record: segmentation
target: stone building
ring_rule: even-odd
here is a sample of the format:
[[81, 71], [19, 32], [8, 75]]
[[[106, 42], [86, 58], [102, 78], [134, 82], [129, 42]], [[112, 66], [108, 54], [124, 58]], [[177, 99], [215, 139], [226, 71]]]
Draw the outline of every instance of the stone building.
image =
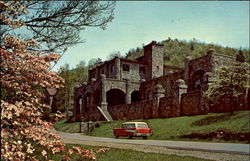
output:
[[100, 65], [89, 71], [89, 77], [88, 81], [85, 85], [75, 89], [74, 98], [74, 120], [76, 121], [119, 120], [146, 118], [171, 117], [187, 115], [205, 114], [212, 110], [207, 101], [202, 96], [203, 91], [207, 89], [208, 83], [218, 67], [229, 64], [235, 61], [234, 57], [218, 54], [213, 51], [208, 51], [206, 55], [195, 59], [185, 58], [185, 68], [168, 66], [164, 65], [163, 52], [163, 45], [157, 43], [154, 41], [144, 47], [144, 56], [138, 58], [134, 60], [125, 59], [117, 57]]

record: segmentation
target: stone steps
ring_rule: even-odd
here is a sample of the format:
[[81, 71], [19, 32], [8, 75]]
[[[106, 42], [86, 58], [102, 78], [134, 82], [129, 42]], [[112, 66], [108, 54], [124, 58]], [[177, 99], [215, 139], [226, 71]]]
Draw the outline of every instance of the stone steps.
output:
[[102, 108], [98, 106], [97, 107], [98, 109], [107, 121], [113, 121], [113, 120], [110, 114], [107, 110]]

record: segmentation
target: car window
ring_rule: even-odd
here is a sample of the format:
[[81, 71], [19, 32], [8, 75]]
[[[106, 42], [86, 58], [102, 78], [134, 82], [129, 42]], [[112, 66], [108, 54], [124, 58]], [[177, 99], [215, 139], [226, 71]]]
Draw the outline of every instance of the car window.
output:
[[135, 124], [122, 124], [122, 128], [135, 128]]
[[137, 124], [137, 127], [140, 128], [148, 128], [147, 124]]

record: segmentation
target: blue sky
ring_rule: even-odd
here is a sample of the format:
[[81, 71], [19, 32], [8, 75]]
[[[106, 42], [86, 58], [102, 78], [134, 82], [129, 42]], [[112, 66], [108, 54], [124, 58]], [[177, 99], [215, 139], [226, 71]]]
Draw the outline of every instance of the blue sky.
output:
[[136, 1], [118, 1], [116, 4], [114, 19], [111, 23], [109, 23], [106, 30], [102, 30], [98, 28], [88, 28], [80, 33], [81, 36], [85, 43], [79, 44], [69, 48], [53, 69], [55, 71], [61, 66], [68, 63], [72, 69], [81, 61], [85, 61], [87, 64], [90, 59], [99, 57], [104, 61], [110, 53], [118, 51], [123, 55], [130, 49], [149, 43], [154, 40], [159, 41], [166, 40], [169, 36], [171, 39], [190, 40], [193, 38], [209, 43], [219, 44], [225, 46], [239, 48], [249, 48], [249, 2], [245, 1], [241, 2], [225, 1], [220, 2], [216, 1], [197, 2], [197, 1], [188, 2], [182, 1]]

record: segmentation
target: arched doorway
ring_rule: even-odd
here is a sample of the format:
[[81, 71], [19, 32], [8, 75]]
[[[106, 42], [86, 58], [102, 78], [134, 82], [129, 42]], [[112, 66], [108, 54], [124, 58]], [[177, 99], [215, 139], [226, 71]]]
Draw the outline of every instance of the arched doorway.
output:
[[202, 85], [203, 81], [203, 76], [205, 73], [205, 71], [203, 70], [199, 70], [197, 71], [191, 76], [189, 86], [189, 91], [200, 90], [201, 90]]
[[125, 104], [125, 93], [119, 89], [112, 89], [108, 91], [106, 95], [107, 99], [106, 100], [108, 104], [108, 106], [118, 105], [123, 104]]
[[131, 102], [136, 102], [140, 100], [140, 95], [139, 91], [133, 91], [131, 94]]

